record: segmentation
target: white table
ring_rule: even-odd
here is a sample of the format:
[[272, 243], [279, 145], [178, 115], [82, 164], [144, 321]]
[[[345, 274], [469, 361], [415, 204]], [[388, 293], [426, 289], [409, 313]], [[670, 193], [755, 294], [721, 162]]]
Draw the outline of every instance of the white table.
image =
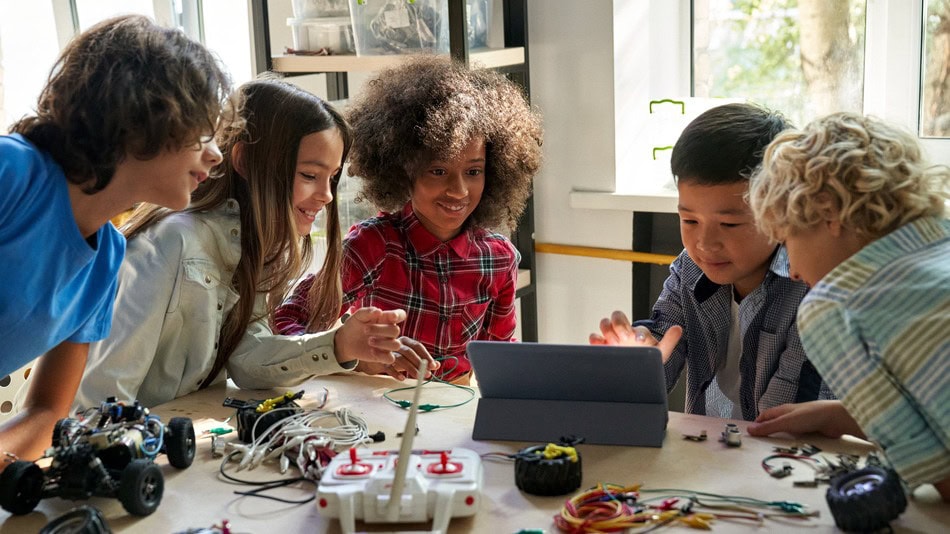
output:
[[[679, 488], [772, 500], [788, 500], [803, 503], [822, 514], [804, 523], [767, 521], [763, 526], [718, 520], [713, 529], [719, 532], [822, 532], [837, 531], [824, 499], [826, 485], [815, 488], [792, 487], [793, 480], [813, 477], [806, 464], [796, 465], [792, 475], [782, 479], [771, 478], [760, 466], [761, 459], [772, 453], [772, 446], [802, 444], [802, 439], [754, 438], [743, 433], [741, 448], [729, 448], [717, 441], [725, 422], [719, 419], [671, 412], [666, 438], [662, 448], [579, 445], [583, 466], [583, 489], [605, 482], [621, 484], [643, 483], [645, 488]], [[339, 523], [320, 517], [315, 504], [289, 505], [257, 498], [235, 496], [232, 490], [249, 488], [229, 485], [217, 476], [220, 460], [211, 458], [209, 438], [199, 439], [195, 464], [181, 472], [167, 465], [163, 455], [159, 461], [165, 477], [165, 495], [156, 513], [145, 518], [128, 515], [117, 500], [96, 498], [86, 502], [101, 509], [113, 531], [169, 533], [230, 521], [233, 533], [339, 532]], [[450, 532], [487, 532], [503, 534], [530, 528], [557, 533], [551, 517], [558, 513], [566, 497], [540, 497], [523, 494], [514, 485], [513, 463], [506, 463], [483, 461], [485, 478], [481, 508], [474, 517], [452, 519]], [[370, 433], [382, 429], [388, 438], [372, 448], [398, 450], [397, 433], [401, 431], [408, 413], [380, 398], [383, 392], [400, 384], [387, 378], [353, 375], [321, 377], [303, 385], [305, 406], [316, 403], [325, 386], [330, 392], [327, 410], [347, 406], [367, 420]], [[534, 443], [472, 441], [471, 430], [476, 408], [475, 401], [461, 407], [419, 414], [415, 448], [467, 447], [481, 454], [496, 451], [511, 453]], [[216, 427], [235, 410], [221, 406], [224, 397], [265, 399], [285, 391], [246, 391], [220, 385], [176, 400], [152, 410], [165, 421], [175, 416], [191, 416], [198, 432]], [[920, 488], [904, 514], [891, 525], [899, 532], [940, 532], [950, 526], [950, 505], [942, 504], [932, 486]], [[30, 514], [16, 518], [0, 510], [0, 534], [37, 532], [46, 522], [82, 503], [47, 498]], [[806, 441], [828, 451], [863, 454], [873, 450], [872, 445], [856, 440], [833, 440], [810, 436]], [[449, 404], [466, 398], [461, 392], [429, 384], [423, 392], [422, 402]], [[274, 464], [250, 472], [242, 471], [237, 476], [271, 480], [280, 476]], [[271, 494], [297, 499], [312, 495], [312, 486], [299, 486]], [[695, 435], [706, 429], [710, 439], [704, 442], [685, 441], [683, 434]], [[357, 524], [358, 529], [391, 531], [395, 528]], [[425, 526], [413, 525], [398, 529], [421, 529]], [[677, 525], [674, 531], [693, 531]], [[743, 431], [746, 423], [736, 422]]]

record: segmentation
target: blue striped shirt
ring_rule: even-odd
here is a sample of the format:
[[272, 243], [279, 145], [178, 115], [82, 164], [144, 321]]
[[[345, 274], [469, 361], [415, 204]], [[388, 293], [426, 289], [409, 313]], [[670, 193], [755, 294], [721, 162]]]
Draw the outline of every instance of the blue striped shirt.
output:
[[877, 442], [900, 475], [911, 485], [939, 481], [950, 476], [950, 390], [948, 365], [950, 358], [950, 220], [928, 216], [908, 224], [866, 246], [827, 274], [804, 299], [798, 315], [801, 338], [811, 361], [840, 397], [843, 404], [869, 438]]

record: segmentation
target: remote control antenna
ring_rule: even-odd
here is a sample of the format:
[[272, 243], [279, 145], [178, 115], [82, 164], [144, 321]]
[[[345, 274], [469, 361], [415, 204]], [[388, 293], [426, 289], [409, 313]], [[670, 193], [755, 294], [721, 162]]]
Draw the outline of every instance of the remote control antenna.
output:
[[396, 474], [394, 478], [386, 511], [387, 521], [396, 522], [399, 515], [399, 510], [412, 448], [414, 434], [413, 430], [416, 426], [416, 418], [418, 413], [421, 388], [424, 382], [428, 364], [423, 360], [418, 368], [417, 383], [414, 389], [412, 405], [408, 415], [396, 467]]

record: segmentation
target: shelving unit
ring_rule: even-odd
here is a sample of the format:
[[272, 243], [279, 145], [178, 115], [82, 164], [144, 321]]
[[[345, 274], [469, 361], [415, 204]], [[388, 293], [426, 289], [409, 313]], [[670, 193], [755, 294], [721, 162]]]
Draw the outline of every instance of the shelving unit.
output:
[[[301, 74], [326, 73], [328, 99], [333, 100], [348, 98], [347, 73], [375, 71], [398, 64], [404, 56], [395, 55], [379, 56], [356, 56], [352, 55], [320, 56], [272, 55], [269, 31], [269, 18], [267, 0], [251, 0], [255, 63], [257, 72], [272, 71], [290, 75]], [[527, 38], [527, 0], [503, 0], [504, 47], [499, 49], [479, 48], [470, 50], [466, 37], [465, 0], [448, 0], [450, 55], [466, 63], [484, 68], [491, 68], [503, 73], [523, 88], [526, 95], [530, 98]], [[519, 282], [516, 294], [521, 304], [521, 341], [538, 341], [537, 314], [537, 296], [535, 278], [534, 219], [533, 198], [529, 198], [525, 211], [511, 239], [523, 257], [519, 267]]]

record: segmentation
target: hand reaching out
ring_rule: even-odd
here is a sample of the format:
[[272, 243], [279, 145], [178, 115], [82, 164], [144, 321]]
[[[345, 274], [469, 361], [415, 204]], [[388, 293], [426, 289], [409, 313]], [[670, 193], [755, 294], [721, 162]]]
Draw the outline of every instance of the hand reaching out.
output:
[[433, 371], [440, 367], [440, 363], [432, 358], [422, 343], [408, 337], [402, 336], [398, 339], [402, 344], [398, 350], [394, 351], [395, 361], [389, 365], [381, 363], [361, 361], [355, 370], [369, 374], [385, 374], [401, 381], [408, 377], [417, 378], [420, 362], [427, 361], [427, 367], [426, 378], [431, 377]]
[[605, 318], [600, 321], [600, 334], [594, 333], [589, 336], [589, 343], [595, 345], [648, 346], [656, 346], [662, 354], [662, 362], [666, 362], [682, 336], [683, 330], [681, 326], [675, 325], [669, 328], [661, 340], [657, 340], [647, 327], [640, 326], [632, 326], [626, 315], [620, 311], [614, 311], [609, 319]]
[[838, 438], [845, 434], [849, 434], [866, 440], [864, 433], [855, 421], [846, 410], [840, 401], [830, 400], [823, 400], [792, 404], [785, 404], [768, 409], [760, 413], [756, 419], [748, 428], [749, 434], [755, 436], [766, 436], [776, 433], [782, 432], [796, 435], [814, 432], [833, 438]]
[[407, 313], [403, 310], [384, 311], [374, 307], [367, 307], [356, 310], [343, 324], [335, 335], [335, 345], [339, 362], [359, 360], [358, 370], [372, 374], [387, 374], [403, 381], [407, 376], [415, 378], [420, 362], [425, 360], [429, 371], [438, 369], [439, 363], [435, 361], [421, 343], [413, 339], [400, 335], [399, 323], [405, 320]]

